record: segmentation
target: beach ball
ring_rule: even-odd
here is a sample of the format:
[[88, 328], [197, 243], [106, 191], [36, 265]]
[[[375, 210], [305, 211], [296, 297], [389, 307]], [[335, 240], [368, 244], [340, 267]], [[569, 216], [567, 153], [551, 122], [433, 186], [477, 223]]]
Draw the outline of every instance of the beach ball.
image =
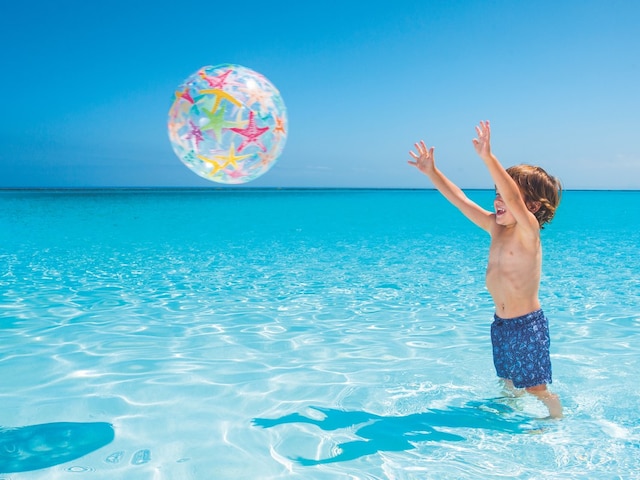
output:
[[168, 126], [169, 138], [175, 153], [184, 164], [199, 176], [211, 181], [228, 184], [242, 184], [258, 178], [272, 168], [283, 150], [287, 135], [287, 117], [284, 102], [277, 88], [264, 76], [248, 68], [231, 64], [203, 67], [187, 78], [176, 90], [168, 115]]

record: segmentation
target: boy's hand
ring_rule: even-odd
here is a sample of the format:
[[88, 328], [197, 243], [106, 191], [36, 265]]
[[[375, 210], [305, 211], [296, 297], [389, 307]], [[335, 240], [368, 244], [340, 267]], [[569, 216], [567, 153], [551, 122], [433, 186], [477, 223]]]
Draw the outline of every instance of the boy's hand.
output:
[[483, 122], [482, 120], [479, 125], [480, 126], [476, 126], [477, 138], [474, 138], [472, 142], [477, 153], [481, 158], [486, 158], [491, 156], [490, 137], [490, 126], [489, 121]]
[[425, 145], [424, 141], [419, 141], [421, 142], [415, 144], [417, 154], [411, 150], [409, 153], [414, 159], [415, 161], [408, 160], [408, 163], [416, 167], [422, 172], [426, 174], [430, 173], [434, 168], [434, 146], [429, 149]]

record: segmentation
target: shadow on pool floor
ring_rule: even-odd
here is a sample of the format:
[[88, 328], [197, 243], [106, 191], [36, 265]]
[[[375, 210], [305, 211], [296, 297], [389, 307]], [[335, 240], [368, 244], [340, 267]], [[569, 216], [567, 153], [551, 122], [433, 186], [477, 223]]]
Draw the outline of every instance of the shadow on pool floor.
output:
[[382, 416], [364, 411], [351, 411], [327, 408], [309, 407], [325, 415], [323, 419], [315, 419], [295, 413], [274, 419], [258, 418], [252, 420], [253, 425], [264, 428], [293, 423], [312, 424], [326, 431], [358, 427], [354, 433], [363, 439], [344, 443], [337, 445], [340, 453], [335, 456], [317, 460], [302, 458], [292, 458], [300, 464], [308, 466], [352, 460], [382, 451], [402, 451], [415, 449], [413, 442], [465, 441], [465, 437], [447, 432], [439, 431], [434, 427], [483, 429], [514, 434], [535, 432], [527, 423], [530, 419], [518, 415], [508, 419], [504, 414], [513, 414], [514, 410], [497, 399], [484, 402], [471, 402], [462, 407], [451, 407], [444, 409], [435, 409], [403, 416]]
[[57, 422], [12, 428], [0, 427], [0, 473], [8, 473], [23, 472], [47, 468], [77, 459], [94, 451], [112, 442], [114, 438], [114, 430], [112, 424], [101, 422], [84, 423], [64, 422]]

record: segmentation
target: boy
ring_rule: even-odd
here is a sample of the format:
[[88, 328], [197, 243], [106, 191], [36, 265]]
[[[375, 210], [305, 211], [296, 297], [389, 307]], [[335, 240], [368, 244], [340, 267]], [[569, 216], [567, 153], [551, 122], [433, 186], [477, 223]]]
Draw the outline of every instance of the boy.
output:
[[546, 405], [552, 418], [562, 418], [562, 407], [558, 397], [546, 388], [552, 380], [549, 347], [548, 321], [540, 308], [538, 294], [541, 271], [541, 254], [540, 231], [553, 217], [560, 200], [561, 188], [559, 181], [538, 167], [521, 165], [505, 170], [490, 150], [490, 125], [487, 120], [476, 127], [477, 137], [472, 141], [476, 151], [487, 167], [495, 185], [494, 213], [485, 210], [468, 198], [463, 191], [447, 178], [435, 167], [433, 146], [429, 150], [423, 141], [415, 144], [418, 153], [410, 152], [414, 160], [407, 162], [427, 175], [438, 190], [471, 221], [491, 235], [491, 242], [485, 283], [495, 303], [495, 314], [491, 330], [494, 364], [498, 375], [509, 389], [522, 388], [534, 395]]

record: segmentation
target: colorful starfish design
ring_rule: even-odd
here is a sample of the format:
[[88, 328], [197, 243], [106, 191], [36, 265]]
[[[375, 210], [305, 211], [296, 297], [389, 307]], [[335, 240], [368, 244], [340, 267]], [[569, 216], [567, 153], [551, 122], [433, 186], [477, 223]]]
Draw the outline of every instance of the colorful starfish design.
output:
[[239, 170], [234, 170], [228, 173], [229, 177], [233, 179], [237, 179], [245, 177], [249, 174], [249, 173], [242, 169], [237, 169]]
[[197, 155], [197, 157], [206, 163], [212, 166], [212, 169], [208, 172], [208, 176], [210, 176], [210, 177], [214, 175], [224, 167], [224, 164], [220, 164], [213, 159], [211, 159], [203, 155]]
[[260, 107], [260, 112], [266, 112], [272, 109], [273, 107], [272, 93], [261, 87], [255, 81], [247, 82], [246, 92], [247, 96], [246, 104], [251, 107], [256, 103], [258, 103]]
[[201, 110], [210, 122], [200, 128], [202, 131], [211, 130], [214, 134], [216, 139], [220, 139], [222, 135], [222, 130], [226, 128], [237, 127], [242, 125], [242, 122], [225, 121], [226, 106], [222, 105], [217, 111], [209, 111], [205, 109]]
[[180, 137], [179, 132], [180, 128], [184, 125], [180, 123], [175, 121], [171, 121], [168, 126], [169, 136], [171, 140], [175, 142], [179, 142]]
[[217, 89], [222, 89], [228, 77], [232, 71], [231, 69], [217, 76], [213, 77], [206, 74], [204, 70], [200, 70], [198, 73], [199, 76], [208, 83], [209, 87]]
[[188, 87], [187, 87], [182, 91], [176, 91], [176, 100], [180, 100], [183, 99], [192, 104], [194, 104], [195, 103], [193, 98], [192, 98]]
[[264, 145], [260, 142], [259, 137], [269, 130], [269, 127], [257, 127], [254, 118], [254, 112], [250, 110], [248, 124], [245, 128], [230, 128], [230, 130], [244, 137], [246, 137], [238, 148], [238, 152], [242, 151], [247, 146], [251, 144], [256, 144], [263, 152], [267, 150]]
[[191, 165], [192, 165], [195, 163], [196, 157], [198, 157], [193, 150], [191, 150], [184, 155], [183, 160]]
[[[216, 111], [222, 99], [227, 100], [236, 106], [241, 108], [242, 103], [230, 94], [222, 90], [218, 89], [204, 89], [199, 92], [201, 94], [210, 94], [215, 96], [215, 100], [211, 110], [212, 114]], [[202, 99], [205, 95], [199, 95], [198, 100]]]
[[176, 97], [170, 109], [170, 117], [174, 119], [181, 115], [179, 114], [188, 113], [194, 106], [195, 102], [190, 93], [188, 85], [184, 90], [175, 92]]
[[[235, 168], [238, 169], [237, 161], [246, 159], [253, 155], [244, 155], [236, 156], [235, 148], [232, 144], [227, 155], [218, 155], [213, 158], [219, 160], [225, 161], [221, 168], [227, 167], [225, 166], [231, 165]], [[238, 153], [240, 150], [238, 148]]]
[[198, 151], [200, 142], [204, 141], [204, 138], [202, 132], [199, 127], [197, 127], [190, 119], [189, 123], [190, 129], [185, 138], [189, 140], [190, 138], [195, 144], [195, 150]]
[[258, 165], [264, 168], [268, 167], [274, 161], [276, 157], [271, 153], [266, 153], [258, 152], [258, 156], [260, 157], [260, 161]]
[[285, 120], [284, 117], [275, 117], [276, 126], [274, 127], [273, 131], [275, 135], [279, 138], [281, 135], [285, 135], [286, 133], [284, 123]]

